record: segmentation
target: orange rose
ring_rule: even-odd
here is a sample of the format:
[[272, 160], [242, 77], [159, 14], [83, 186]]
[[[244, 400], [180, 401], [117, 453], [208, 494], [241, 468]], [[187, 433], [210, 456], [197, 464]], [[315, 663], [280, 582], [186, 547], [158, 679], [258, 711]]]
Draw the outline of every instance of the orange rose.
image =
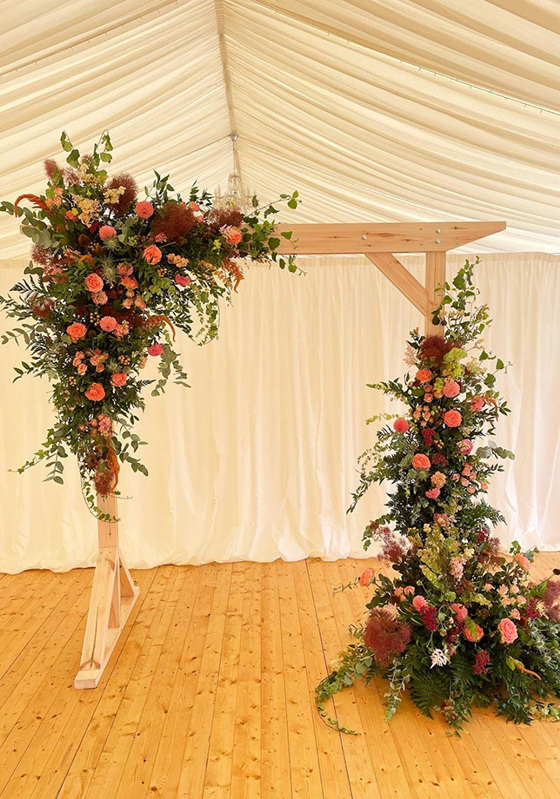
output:
[[118, 386], [122, 386], [126, 383], [127, 377], [126, 373], [114, 373], [111, 378], [113, 385]]
[[448, 410], [444, 415], [443, 420], [447, 427], [454, 428], [459, 427], [462, 422], [462, 416], [460, 412], [456, 410]]
[[416, 377], [417, 380], [423, 383], [427, 382], [431, 379], [432, 375], [431, 371], [428, 369], [422, 369], [417, 372]]
[[105, 396], [105, 391], [102, 385], [98, 383], [92, 383], [89, 388], [85, 393], [86, 398], [92, 401], [98, 401], [102, 400]]
[[155, 245], [150, 245], [144, 249], [143, 256], [144, 258], [149, 264], [154, 265], [160, 262], [162, 255], [161, 250]]
[[75, 342], [86, 335], [87, 330], [84, 324], [77, 322], [73, 322], [66, 330], [67, 334], [72, 338], [73, 342]]
[[85, 284], [87, 288], [90, 292], [95, 293], [100, 292], [103, 288], [104, 284], [101, 277], [95, 273], [91, 273], [85, 277]]

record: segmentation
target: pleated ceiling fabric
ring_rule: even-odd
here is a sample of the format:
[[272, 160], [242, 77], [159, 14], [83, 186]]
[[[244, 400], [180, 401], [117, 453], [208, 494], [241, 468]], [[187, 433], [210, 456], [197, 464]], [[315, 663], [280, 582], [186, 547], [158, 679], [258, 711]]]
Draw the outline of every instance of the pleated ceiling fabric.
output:
[[[130, 170], [144, 186], [154, 168], [172, 175], [174, 185], [186, 190], [194, 180], [211, 189], [225, 182], [232, 165], [229, 133], [238, 132], [241, 169], [246, 182], [266, 200], [297, 187], [304, 202], [297, 212], [284, 214], [284, 221], [397, 221], [471, 219], [506, 219], [509, 229], [474, 247], [480, 251], [560, 251], [558, 156], [560, 123], [560, 5], [552, 0], [261, 0], [147, 0], [97, 1], [1, 0], [3, 27], [0, 37], [0, 197], [13, 200], [17, 194], [41, 189], [41, 159], [58, 155], [58, 136], [64, 127], [84, 150], [108, 127], [115, 142], [115, 170]], [[0, 220], [0, 261], [23, 260], [28, 249], [13, 218]]]
[[[376, 426], [367, 426], [364, 419], [383, 411], [396, 412], [399, 407], [365, 385], [405, 373], [404, 347], [409, 329], [423, 322], [414, 308], [364, 257], [304, 259], [305, 276], [299, 277], [264, 266], [253, 266], [224, 318], [219, 339], [200, 349], [179, 333], [178, 341], [191, 389], [171, 385], [162, 398], [150, 398], [136, 432], [150, 443], [139, 452], [150, 472], [148, 479], [123, 468], [120, 486], [121, 541], [128, 564], [137, 568], [161, 564], [245, 560], [364, 557], [360, 539], [367, 521], [382, 514], [386, 488], [373, 486], [352, 516], [345, 513], [357, 483], [356, 458], [375, 438]], [[544, 255], [485, 255], [476, 278], [495, 320], [486, 345], [513, 364], [499, 382], [513, 413], [501, 419], [494, 439], [518, 454], [491, 483], [490, 501], [505, 512], [509, 525], [498, 530], [504, 545], [515, 537], [525, 546], [559, 549], [560, 490], [560, 430], [557, 420], [560, 374], [557, 367], [560, 332], [560, 272], [557, 258]], [[36, 450], [52, 417], [46, 381], [20, 380], [12, 384], [13, 367], [22, 355], [14, 346], [0, 348], [0, 395], [3, 404], [0, 431], [0, 571], [40, 568], [67, 569], [92, 563], [96, 549], [96, 522], [82, 502], [76, 466], [69, 457], [65, 486], [42, 482], [46, 473], [41, 465], [21, 475], [6, 472], [18, 466]], [[0, 295], [9, 288], [15, 270], [0, 270]], [[449, 270], [451, 275], [463, 259], [454, 255]], [[413, 258], [411, 268], [420, 277], [421, 269]]]

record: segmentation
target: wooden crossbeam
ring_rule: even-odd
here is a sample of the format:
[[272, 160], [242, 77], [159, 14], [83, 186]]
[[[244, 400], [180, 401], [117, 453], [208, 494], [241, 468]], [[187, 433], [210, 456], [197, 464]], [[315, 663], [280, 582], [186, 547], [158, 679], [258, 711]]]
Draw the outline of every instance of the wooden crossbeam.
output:
[[[79, 671], [75, 679], [75, 688], [96, 688], [139, 594], [139, 589], [134, 583], [125, 563], [118, 544], [118, 523], [114, 521], [100, 521], [98, 523], [99, 551], [95, 568], [94, 577]], [[106, 497], [99, 495], [97, 500], [99, 508], [113, 519], [117, 519], [117, 501], [114, 494]]]
[[292, 241], [282, 240], [279, 251], [286, 254], [354, 254], [387, 252], [392, 253], [416, 253], [432, 251], [446, 251], [474, 241], [505, 229], [507, 223], [500, 221], [476, 222], [375, 223], [298, 224], [277, 226], [277, 232], [292, 231]]

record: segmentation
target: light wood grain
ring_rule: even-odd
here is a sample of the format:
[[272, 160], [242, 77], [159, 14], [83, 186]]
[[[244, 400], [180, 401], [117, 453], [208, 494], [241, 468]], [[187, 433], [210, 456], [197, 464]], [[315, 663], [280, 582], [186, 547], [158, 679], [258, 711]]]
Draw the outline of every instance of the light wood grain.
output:
[[[76, 692], [72, 685], [87, 613], [89, 570], [78, 570], [61, 576], [38, 571], [0, 578], [0, 594], [12, 609], [3, 604], [4, 633], [10, 645], [0, 689], [0, 799], [72, 799], [174, 797], [193, 799], [438, 799], [557, 799], [560, 776], [560, 727], [543, 721], [519, 728], [485, 710], [477, 710], [460, 739], [448, 735], [442, 719], [426, 720], [407, 698], [391, 723], [384, 721], [382, 701], [386, 686], [381, 679], [344, 690], [329, 704], [329, 713], [360, 734], [349, 738], [327, 728], [315, 712], [313, 690], [341, 649], [351, 640], [347, 625], [362, 619], [369, 591], [361, 588], [333, 595], [332, 588], [355, 577], [367, 566], [380, 566], [372, 559], [335, 562], [251, 563], [180, 567], [168, 566], [134, 573], [143, 591], [96, 691]], [[560, 562], [560, 554], [539, 554], [532, 570], [536, 579], [545, 579]], [[37, 603], [20, 603], [20, 589], [42, 599]]]
[[506, 223], [501, 221], [460, 222], [363, 223], [306, 224], [278, 225], [275, 231], [279, 234], [292, 231], [292, 239], [288, 241], [281, 237], [279, 252], [287, 254], [353, 254], [382, 252], [397, 253], [417, 253], [431, 251], [439, 251], [444, 252], [487, 236], [505, 229]]

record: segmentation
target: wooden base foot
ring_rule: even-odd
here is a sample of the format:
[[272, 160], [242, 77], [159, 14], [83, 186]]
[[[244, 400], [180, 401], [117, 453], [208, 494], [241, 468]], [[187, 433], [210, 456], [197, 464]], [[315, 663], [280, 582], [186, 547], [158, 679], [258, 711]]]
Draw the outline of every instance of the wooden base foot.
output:
[[[139, 588], [135, 585], [122, 557], [118, 544], [118, 528], [116, 522], [103, 522], [99, 521], [99, 536], [100, 548], [96, 564], [80, 665], [74, 684], [76, 689], [96, 688], [139, 594]], [[116, 497], [100, 497], [97, 502], [103, 511], [116, 519]]]

